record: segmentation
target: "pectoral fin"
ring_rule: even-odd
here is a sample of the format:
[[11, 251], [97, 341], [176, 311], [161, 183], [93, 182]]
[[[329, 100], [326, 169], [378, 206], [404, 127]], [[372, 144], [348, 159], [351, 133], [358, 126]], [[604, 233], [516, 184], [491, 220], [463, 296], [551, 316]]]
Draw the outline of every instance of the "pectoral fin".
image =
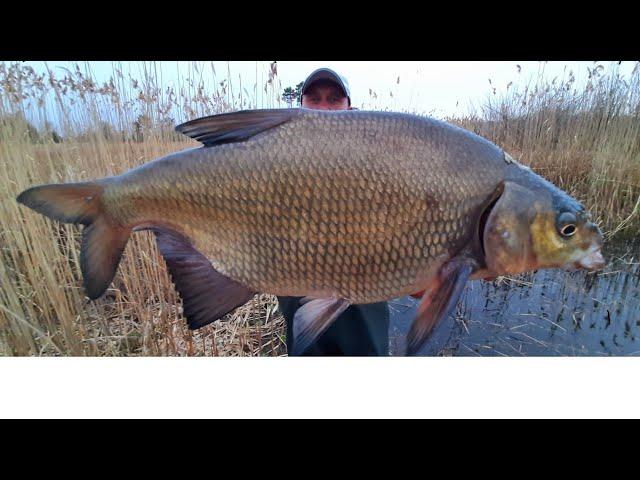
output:
[[419, 351], [437, 323], [448, 315], [455, 307], [466, 283], [477, 266], [473, 260], [464, 259], [462, 260], [453, 260], [443, 265], [424, 294], [415, 319], [407, 336], [407, 355], [414, 355]]
[[297, 310], [293, 320], [293, 332], [294, 338], [292, 351], [289, 355], [296, 356], [302, 354], [348, 307], [350, 304], [347, 300], [339, 298], [330, 298], [310, 299], [306, 297], [301, 300], [302, 306]]
[[168, 270], [173, 282], [183, 301], [184, 316], [186, 317], [189, 329], [198, 329], [224, 316], [251, 299], [256, 292], [251, 290], [242, 284], [230, 279], [213, 268], [210, 261], [192, 245], [188, 238], [175, 232], [163, 230], [155, 230], [158, 247], [166, 262]]

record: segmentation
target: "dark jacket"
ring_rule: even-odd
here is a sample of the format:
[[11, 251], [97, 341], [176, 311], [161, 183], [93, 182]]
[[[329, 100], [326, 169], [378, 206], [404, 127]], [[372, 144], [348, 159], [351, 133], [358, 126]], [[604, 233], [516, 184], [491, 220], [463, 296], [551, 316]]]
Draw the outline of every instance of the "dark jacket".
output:
[[[352, 305], [346, 309], [330, 327], [306, 350], [303, 356], [385, 356], [389, 355], [389, 308], [386, 301], [372, 304]], [[293, 319], [297, 310], [300, 306], [300, 297], [278, 297], [280, 310], [285, 317], [287, 330], [286, 341], [288, 351], [292, 351], [293, 341]]]

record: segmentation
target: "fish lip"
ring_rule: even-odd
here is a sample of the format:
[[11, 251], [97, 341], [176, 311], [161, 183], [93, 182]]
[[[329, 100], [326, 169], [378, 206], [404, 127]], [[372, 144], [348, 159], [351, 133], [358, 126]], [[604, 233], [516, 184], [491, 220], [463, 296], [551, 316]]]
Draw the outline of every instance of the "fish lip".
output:
[[586, 255], [577, 262], [578, 266], [579, 266], [590, 271], [600, 270], [606, 266], [606, 262], [602, 254], [600, 245], [595, 245], [590, 248]]

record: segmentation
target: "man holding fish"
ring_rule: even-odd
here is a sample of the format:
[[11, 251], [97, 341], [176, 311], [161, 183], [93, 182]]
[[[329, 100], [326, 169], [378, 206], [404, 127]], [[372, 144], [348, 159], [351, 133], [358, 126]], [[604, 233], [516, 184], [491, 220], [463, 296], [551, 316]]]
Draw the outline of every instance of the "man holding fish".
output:
[[388, 300], [425, 291], [406, 340], [406, 355], [417, 355], [435, 326], [453, 311], [467, 281], [548, 268], [600, 270], [604, 265], [602, 232], [577, 200], [518, 162], [497, 145], [473, 133], [437, 119], [396, 112], [350, 112], [348, 85], [337, 75], [322, 71], [343, 88], [342, 97], [303, 88], [303, 105], [318, 108], [249, 110], [198, 118], [177, 126], [176, 130], [200, 142], [202, 146], [172, 153], [118, 175], [83, 182], [33, 186], [19, 194], [16, 201], [53, 220], [84, 226], [80, 261], [85, 291], [90, 300], [101, 297], [112, 282], [129, 237], [137, 231], [152, 230], [174, 284], [182, 299], [184, 316], [190, 329], [198, 329], [225, 316], [260, 292], [293, 299], [281, 303], [289, 328], [290, 355], [308, 354], [337, 321], [347, 319], [326, 348], [319, 344], [317, 355], [387, 355]]
[[[361, 305], [350, 305], [321, 336], [301, 354], [304, 356], [381, 356], [388, 355], [389, 347], [389, 307], [386, 301]], [[301, 90], [301, 107], [319, 110], [352, 110], [350, 91], [347, 79], [327, 68], [321, 68], [311, 73], [305, 81]], [[301, 306], [301, 297], [278, 297], [279, 305], [286, 321], [288, 352], [294, 351], [293, 320], [296, 312]]]

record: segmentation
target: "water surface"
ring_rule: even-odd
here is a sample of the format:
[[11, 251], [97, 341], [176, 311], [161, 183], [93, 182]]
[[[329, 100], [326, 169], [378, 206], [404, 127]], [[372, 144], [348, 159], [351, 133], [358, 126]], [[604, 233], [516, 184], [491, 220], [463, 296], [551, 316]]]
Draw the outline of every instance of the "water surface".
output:
[[[420, 352], [421, 355], [490, 356], [625, 356], [640, 355], [640, 249], [637, 245], [617, 246], [604, 256], [610, 261], [602, 272], [543, 270], [512, 277], [504, 277], [492, 282], [477, 280], [468, 282], [454, 313], [437, 326], [432, 336]], [[392, 355], [403, 355], [406, 334], [413, 320], [419, 301], [408, 297], [391, 301], [390, 349]]]

